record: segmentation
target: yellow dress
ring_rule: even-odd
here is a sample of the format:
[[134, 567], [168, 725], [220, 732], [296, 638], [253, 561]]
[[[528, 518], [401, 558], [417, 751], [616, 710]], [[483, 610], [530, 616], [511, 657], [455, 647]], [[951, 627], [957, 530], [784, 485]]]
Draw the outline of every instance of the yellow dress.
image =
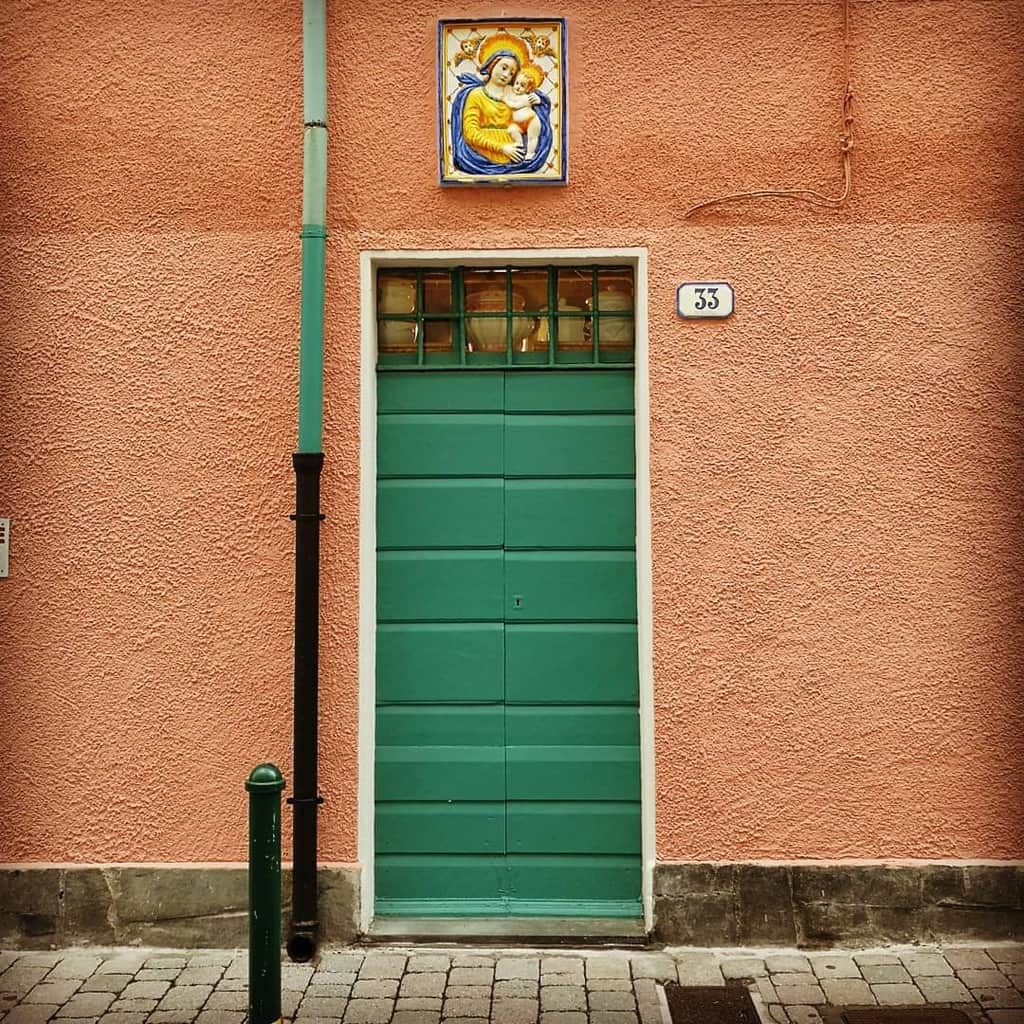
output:
[[485, 91], [483, 86], [478, 86], [468, 94], [463, 111], [462, 126], [463, 136], [468, 145], [480, 155], [495, 163], [509, 163], [511, 159], [500, 150], [513, 141], [507, 130], [512, 120], [513, 110], [503, 102], [492, 99]]

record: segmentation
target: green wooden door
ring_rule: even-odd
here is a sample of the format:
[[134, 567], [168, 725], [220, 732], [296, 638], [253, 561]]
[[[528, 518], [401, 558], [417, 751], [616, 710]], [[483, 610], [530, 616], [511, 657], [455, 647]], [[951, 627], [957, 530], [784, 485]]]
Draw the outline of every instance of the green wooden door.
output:
[[631, 371], [491, 372], [385, 372], [378, 380], [378, 506], [376, 798], [376, 911], [378, 915], [641, 916], [639, 721], [636, 603], [633, 380]]

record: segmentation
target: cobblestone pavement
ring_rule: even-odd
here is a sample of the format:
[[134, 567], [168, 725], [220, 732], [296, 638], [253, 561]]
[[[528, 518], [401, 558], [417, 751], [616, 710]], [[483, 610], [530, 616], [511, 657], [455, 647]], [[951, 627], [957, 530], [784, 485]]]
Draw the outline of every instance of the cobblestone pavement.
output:
[[[657, 985], [670, 979], [693, 985], [746, 985], [765, 1024], [818, 1024], [823, 1005], [938, 1005], [962, 1008], [976, 1024], [1024, 1024], [1024, 945], [978, 946], [941, 949], [914, 947], [825, 953], [755, 950], [582, 951], [383, 947], [324, 950], [314, 965], [283, 965], [283, 1015], [299, 1024], [488, 1024], [664, 1024]], [[0, 1024], [195, 1024], [245, 1024], [248, 958], [243, 951], [164, 951], [127, 948], [108, 950], [81, 949], [52, 952], [0, 953]]]

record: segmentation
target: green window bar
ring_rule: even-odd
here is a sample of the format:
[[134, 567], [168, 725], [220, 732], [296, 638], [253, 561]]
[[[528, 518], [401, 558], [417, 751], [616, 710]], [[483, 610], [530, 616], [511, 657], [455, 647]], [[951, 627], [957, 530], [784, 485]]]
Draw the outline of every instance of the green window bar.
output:
[[378, 364], [379, 369], [551, 367], [624, 367], [633, 365], [635, 334], [635, 280], [632, 266], [575, 265], [509, 266], [378, 269], [376, 285]]

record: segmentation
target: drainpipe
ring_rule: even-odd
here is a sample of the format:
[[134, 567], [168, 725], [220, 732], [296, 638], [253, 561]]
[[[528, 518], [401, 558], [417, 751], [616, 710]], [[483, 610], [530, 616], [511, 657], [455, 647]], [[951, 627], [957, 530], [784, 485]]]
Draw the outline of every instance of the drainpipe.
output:
[[326, 171], [327, 137], [326, 83], [326, 0], [303, 0], [303, 103], [304, 109], [303, 192], [298, 421], [298, 450], [293, 456], [296, 486], [294, 673], [293, 809], [293, 878], [292, 921], [286, 952], [296, 962], [310, 961], [316, 950], [318, 928], [317, 883], [317, 812], [322, 799], [318, 794], [317, 771], [318, 741], [318, 648], [320, 503], [320, 477], [324, 459], [322, 448], [324, 282], [326, 235]]

